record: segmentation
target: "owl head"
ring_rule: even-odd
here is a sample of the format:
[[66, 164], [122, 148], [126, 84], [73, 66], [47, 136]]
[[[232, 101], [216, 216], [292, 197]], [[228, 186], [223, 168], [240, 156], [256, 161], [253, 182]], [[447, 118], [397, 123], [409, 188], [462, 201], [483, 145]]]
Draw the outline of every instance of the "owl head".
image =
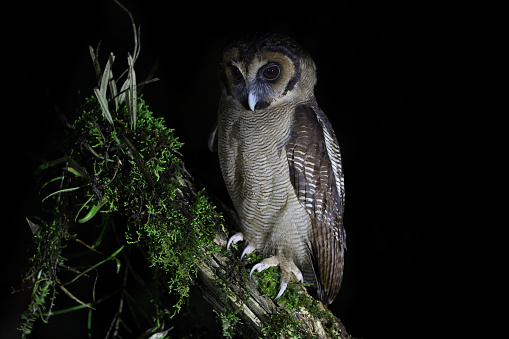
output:
[[296, 102], [309, 100], [313, 95], [313, 89], [316, 83], [316, 67], [313, 61], [300, 45], [286, 36], [278, 34], [255, 34], [229, 44], [224, 48], [222, 61], [220, 67], [220, 76], [223, 87], [223, 93], [233, 104], [252, 111], [260, 110], [287, 102]]

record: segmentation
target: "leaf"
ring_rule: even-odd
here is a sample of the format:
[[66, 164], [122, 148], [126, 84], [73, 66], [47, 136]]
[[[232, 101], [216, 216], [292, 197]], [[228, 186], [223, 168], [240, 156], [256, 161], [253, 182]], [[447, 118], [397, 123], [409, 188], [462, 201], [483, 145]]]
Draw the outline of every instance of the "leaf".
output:
[[64, 168], [71, 172], [71, 173], [78, 173], [77, 175], [80, 177], [86, 178], [87, 180], [91, 182], [93, 180], [92, 179], [88, 174], [85, 168], [83, 167], [73, 159], [69, 156], [67, 156], [67, 158], [68, 166]]
[[122, 86], [121, 89], [119, 96], [119, 101], [121, 105], [126, 99], [126, 94], [129, 88], [129, 79], [128, 77]]
[[115, 58], [114, 54], [111, 52], [109, 57], [102, 76], [99, 88], [94, 88], [94, 92], [96, 96], [101, 107], [102, 113], [109, 123], [113, 125], [113, 120], [111, 114], [109, 110], [107, 98], [107, 88], [108, 84], [113, 77], [111, 69], [113, 63]]
[[113, 77], [112, 75], [111, 68], [114, 61], [115, 57], [113, 53], [110, 53], [107, 64], [106, 64], [102, 77], [101, 81], [100, 88], [101, 95], [105, 98], [107, 97], [107, 87], [109, 80]]
[[[71, 235], [69, 235], [69, 238], [72, 239], [78, 243], [84, 246], [90, 250], [100, 254], [102, 254], [101, 252], [90, 246], [83, 241]], [[78, 273], [80, 273], [79, 271]]]
[[94, 196], [91, 196], [79, 210], [77, 214], [76, 215], [75, 220], [79, 223], [84, 223], [88, 221], [94, 217], [104, 204], [104, 200], [102, 204], [99, 202], [92, 206], [88, 212], [83, 218], [77, 219], [81, 212], [88, 204]]
[[37, 235], [36, 234], [39, 230], [40, 229], [40, 225], [36, 224], [28, 219], [27, 217], [26, 219], [27, 221], [33, 234], [33, 235]]
[[106, 214], [106, 218], [102, 220], [102, 229], [97, 239], [93, 245], [92, 246], [93, 248], [97, 248], [101, 244], [102, 240], [103, 239], [110, 224], [108, 221], [110, 214]]
[[113, 74], [111, 72], [111, 77], [109, 83], [110, 90], [111, 92], [111, 99], [112, 97], [115, 103], [115, 107], [116, 111], [118, 111], [120, 103], [119, 101], [118, 92], [116, 84], [116, 82], [113, 78]]
[[70, 172], [78, 177], [84, 177], [83, 175], [78, 172], [78, 171], [71, 167], [63, 167], [63, 170], [66, 170]]
[[151, 78], [153, 79], [146, 80], [142, 82], [137, 84], [138, 89], [139, 88], [153, 82], [159, 81], [161, 79], [157, 78]]
[[125, 245], [123, 245], [107, 258], [96, 264], [90, 267], [79, 274], [66, 284], [68, 284], [72, 283], [82, 276], [101, 265], [106, 262], [112, 260], [116, 261], [117, 271], [117, 275], [119, 272], [121, 267], [121, 263], [119, 259], [115, 257], [123, 250], [123, 249]]
[[51, 315], [58, 315], [72, 312], [78, 310], [86, 308], [90, 308], [92, 304], [93, 303], [87, 303], [85, 304], [77, 305], [75, 306], [60, 310], [52, 311]]
[[44, 183], [41, 187], [39, 191], [39, 195], [40, 195], [42, 191], [45, 187], [51, 183], [62, 179], [62, 176], [58, 176], [58, 177], [53, 178]]
[[87, 214], [87, 215], [82, 218], [78, 219], [78, 223], [84, 223], [88, 221], [94, 217], [99, 211], [103, 205], [104, 203], [102, 204], [98, 202], [90, 209], [90, 210]]
[[58, 286], [60, 287], [62, 291], [69, 296], [69, 297], [77, 302], [83, 306], [93, 310], [95, 310], [96, 309], [89, 304], [91, 303], [85, 303], [76, 297], [62, 285], [58, 279], [57, 280]]
[[[82, 141], [81, 144], [89, 151], [95, 156], [99, 158], [100, 159], [104, 159], [104, 157], [98, 154], [86, 141]], [[108, 161], [113, 161], [109, 159], [108, 159]]]
[[167, 333], [168, 332], [174, 328], [172, 326], [170, 329], [163, 331], [155, 333], [148, 338], [151, 339], [160, 339], [164, 337]]
[[117, 264], [117, 275], [119, 272], [121, 267], [121, 263], [119, 259], [115, 257], [117, 256], [116, 255], [122, 251], [124, 247], [124, 245], [123, 245], [116, 251], [107, 259], [105, 260], [115, 260]]
[[102, 97], [100, 91], [97, 87], [93, 89], [96, 96], [101, 107], [101, 108], [103, 115], [110, 124], [113, 125], [113, 120], [109, 110], [108, 105], [106, 98]]
[[50, 194], [43, 199], [42, 200], [41, 202], [43, 202], [50, 197], [57, 194], [69, 192], [77, 190], [84, 187], [88, 186], [88, 184], [80, 186], [69, 188], [59, 190]]
[[132, 130], [136, 130], [137, 114], [137, 94], [136, 75], [134, 69], [134, 60], [129, 53], [128, 58], [129, 69], [127, 82], [129, 82], [127, 94], [127, 104], [131, 125]]
[[136, 25], [134, 21], [134, 19], [130, 11], [117, 0], [114, 0], [117, 5], [123, 9], [129, 16], [132, 25], [134, 37], [134, 49], [133, 53], [135, 62], [139, 54], [141, 48], [141, 44], [139, 44], [140, 33], [140, 29], [139, 27], [137, 32], [136, 27]]
[[[96, 74], [96, 78], [99, 79], [100, 77], [101, 72], [101, 68], [98, 59], [98, 52], [95, 52], [93, 47], [90, 45], [89, 44], [89, 49], [93, 64]], [[98, 48], [99, 50], [100, 42], [99, 44]]]
[[66, 161], [68, 159], [64, 156], [54, 160], [46, 162], [42, 164], [35, 170], [34, 174], [39, 174], [39, 172], [40, 172], [54, 166], [62, 163]]

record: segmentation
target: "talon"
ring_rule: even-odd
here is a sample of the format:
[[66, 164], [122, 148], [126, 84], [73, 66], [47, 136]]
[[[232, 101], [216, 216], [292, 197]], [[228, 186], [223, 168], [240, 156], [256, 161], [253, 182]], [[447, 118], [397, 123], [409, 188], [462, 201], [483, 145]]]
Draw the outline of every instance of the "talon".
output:
[[237, 233], [231, 237], [230, 238], [228, 241], [227, 246], [227, 251], [228, 251], [231, 244], [233, 241], [233, 244], [235, 244], [240, 241], [243, 241], [244, 239], [243, 235], [240, 231], [239, 233]]
[[281, 281], [280, 288], [279, 292], [275, 298], [274, 301], [278, 300], [282, 295], [286, 289], [288, 284], [288, 283], [281, 278]]
[[250, 274], [250, 280], [252, 274], [255, 269], [259, 272], [260, 272], [270, 267], [275, 266], [279, 266], [280, 264], [279, 258], [275, 256], [271, 256], [273, 257], [266, 258], [261, 261], [257, 264], [252, 267]]
[[249, 245], [248, 244], [241, 255], [240, 260], [242, 261], [243, 258], [245, 254], [249, 254], [255, 250], [256, 248], [250, 244]]
[[253, 271], [255, 270], [262, 265], [262, 262], [261, 262], [257, 264], [253, 266], [253, 267], [250, 272], [249, 277], [250, 281], [251, 280]]

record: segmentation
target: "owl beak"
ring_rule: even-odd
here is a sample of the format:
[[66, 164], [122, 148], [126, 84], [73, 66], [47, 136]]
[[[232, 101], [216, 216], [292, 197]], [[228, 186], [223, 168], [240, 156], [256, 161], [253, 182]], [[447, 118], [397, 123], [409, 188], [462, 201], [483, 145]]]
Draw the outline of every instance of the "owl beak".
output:
[[251, 110], [254, 111], [255, 111], [255, 107], [258, 101], [258, 98], [255, 91], [251, 90], [253, 91], [249, 91], [248, 100], [248, 104]]

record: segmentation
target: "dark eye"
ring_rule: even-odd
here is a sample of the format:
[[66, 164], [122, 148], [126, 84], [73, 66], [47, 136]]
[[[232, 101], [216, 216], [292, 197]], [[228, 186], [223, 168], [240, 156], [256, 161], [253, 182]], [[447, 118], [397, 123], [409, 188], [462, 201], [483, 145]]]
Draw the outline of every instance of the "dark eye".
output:
[[232, 73], [233, 77], [235, 80], [239, 80], [243, 79], [243, 75], [242, 73], [237, 67], [233, 66], [232, 69]]
[[269, 80], [273, 80], [277, 78], [279, 76], [280, 72], [280, 70], [278, 66], [277, 65], [273, 65], [265, 68], [262, 73], [265, 78]]

